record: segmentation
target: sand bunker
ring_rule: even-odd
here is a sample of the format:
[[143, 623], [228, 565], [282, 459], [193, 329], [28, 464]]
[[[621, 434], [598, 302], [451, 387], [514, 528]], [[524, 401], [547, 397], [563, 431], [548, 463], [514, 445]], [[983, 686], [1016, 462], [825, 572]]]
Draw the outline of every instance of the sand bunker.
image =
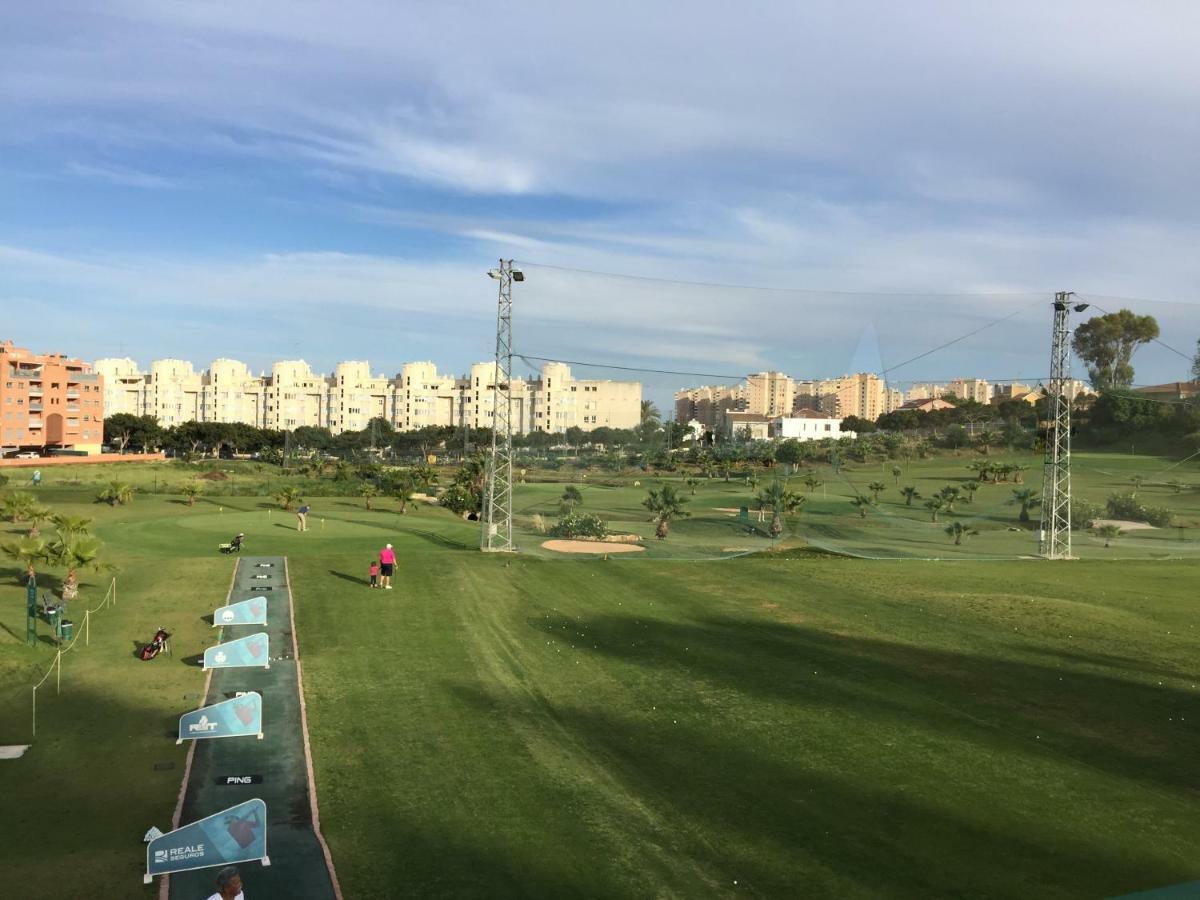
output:
[[1142, 522], [1111, 519], [1097, 519], [1093, 521], [1093, 526], [1098, 527], [1108, 525], [1114, 525], [1125, 531], [1149, 529], [1154, 530], [1155, 526]]
[[566, 553], [602, 554], [640, 552], [644, 551], [644, 547], [623, 543], [614, 543], [595, 541], [558, 540], [548, 540], [542, 543], [542, 547], [549, 550]]

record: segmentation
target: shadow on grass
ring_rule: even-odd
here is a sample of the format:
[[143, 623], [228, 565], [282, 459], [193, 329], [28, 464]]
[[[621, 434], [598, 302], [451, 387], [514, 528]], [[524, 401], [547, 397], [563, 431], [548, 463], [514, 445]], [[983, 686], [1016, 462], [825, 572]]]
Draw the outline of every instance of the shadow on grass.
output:
[[478, 550], [478, 545], [465, 543], [435, 532], [415, 529], [410, 529], [407, 533], [424, 541], [443, 548], [461, 550]]
[[586, 633], [585, 650], [650, 668], [688, 672], [697, 679], [724, 685], [750, 695], [891, 720], [898, 725], [919, 725], [966, 741], [984, 743], [1015, 754], [1068, 755], [1074, 762], [1125, 778], [1195, 795], [1197, 740], [1181, 738], [1180, 717], [1196, 711], [1196, 697], [1185, 691], [1047, 663], [995, 658], [821, 630], [797, 624], [717, 617], [682, 624], [609, 615], [580, 620], [554, 616], [528, 620], [529, 627], [556, 638]]
[[330, 569], [329, 574], [337, 578], [360, 586], [364, 586], [364, 579], [345, 573]]
[[[582, 764], [585, 771], [602, 770], [613, 789], [593, 798], [582, 783], [576, 801], [602, 822], [605, 815], [629, 817], [628, 802], [638, 810], [623, 826], [648, 835], [635, 849], [620, 847], [619, 863], [596, 866], [592, 896], [677, 895], [792, 897], [1105, 896], [1147, 885], [1183, 880], [1196, 874], [1168, 866], [1148, 854], [1115, 858], [1112, 849], [1058, 822], [1039, 823], [1035, 834], [994, 825], [992, 811], [945, 807], [885, 783], [862, 779], [849, 762], [838, 772], [822, 753], [823, 766], [808, 766], [803, 753], [776, 743], [754, 745], [714, 729], [687, 727], [666, 718], [637, 720], [589, 708], [553, 706], [524, 695], [500, 695], [473, 688], [450, 686], [451, 695], [486, 718], [501, 715], [520, 730], [552, 735], [562, 755]], [[603, 834], [591, 851], [604, 858]], [[654, 872], [650, 883], [635, 881], [644, 872]], [[612, 884], [613, 875], [623, 875], [630, 884]]]

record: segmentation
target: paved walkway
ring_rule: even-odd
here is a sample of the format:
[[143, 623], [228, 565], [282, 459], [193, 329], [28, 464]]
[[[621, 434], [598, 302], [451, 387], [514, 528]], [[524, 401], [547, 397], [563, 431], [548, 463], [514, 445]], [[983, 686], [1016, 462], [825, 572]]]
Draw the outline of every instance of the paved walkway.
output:
[[[196, 742], [180, 822], [184, 825], [249, 799], [263, 798], [268, 810], [267, 852], [271, 863], [267, 868], [254, 861], [239, 866], [248, 897], [302, 900], [335, 900], [336, 896], [323, 848], [313, 827], [290, 608], [290, 593], [284, 557], [244, 557], [239, 559], [229, 604], [257, 595], [268, 597], [268, 625], [227, 626], [223, 629], [222, 642], [266, 630], [270, 639], [271, 668], [214, 669], [204, 706], [234, 697], [237, 691], [255, 690], [263, 694], [263, 740], [241, 737]], [[170, 875], [169, 896], [173, 900], [196, 900], [214, 893], [216, 868]], [[258, 776], [260, 784], [226, 784], [227, 776]]]

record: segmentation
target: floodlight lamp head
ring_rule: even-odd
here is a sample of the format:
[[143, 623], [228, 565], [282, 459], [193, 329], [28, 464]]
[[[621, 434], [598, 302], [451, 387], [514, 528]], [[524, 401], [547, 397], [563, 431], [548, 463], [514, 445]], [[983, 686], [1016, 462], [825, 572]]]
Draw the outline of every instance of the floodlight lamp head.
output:
[[500, 278], [500, 271], [496, 269], [490, 269], [487, 273], [488, 277], [494, 279]]
[[1057, 311], [1065, 311], [1068, 309], [1068, 305], [1063, 301], [1055, 301], [1053, 304], [1054, 309]]
[[524, 282], [524, 275], [522, 270], [516, 269], [514, 267], [511, 271], [512, 280], [518, 282]]
[[1080, 313], [1084, 311], [1089, 308], [1089, 304], [1085, 303], [1077, 303], [1073, 308], [1074, 312]]

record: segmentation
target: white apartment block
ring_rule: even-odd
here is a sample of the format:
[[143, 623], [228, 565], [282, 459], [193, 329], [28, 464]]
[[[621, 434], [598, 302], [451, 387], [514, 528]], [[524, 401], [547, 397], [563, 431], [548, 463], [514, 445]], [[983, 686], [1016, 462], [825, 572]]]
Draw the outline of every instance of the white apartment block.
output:
[[[301, 426], [328, 427], [332, 433], [364, 430], [373, 418], [383, 418], [398, 430], [414, 430], [429, 426], [493, 427], [494, 362], [475, 363], [465, 377], [439, 374], [433, 362], [405, 363], [396, 379], [372, 374], [366, 361], [339, 362], [330, 378], [314, 372], [303, 359], [275, 362], [269, 375], [255, 376], [243, 362], [218, 358], [206, 372], [197, 372], [189, 361], [171, 359], [155, 361], [147, 375], [130, 359], [99, 359], [96, 370], [106, 378], [106, 412], [153, 416], [165, 427], [189, 421], [234, 422], [279, 430], [292, 430]], [[575, 379], [565, 364], [549, 363], [536, 380], [514, 379], [511, 386], [514, 432], [544, 431], [560, 433], [574, 426], [586, 431], [602, 427], [629, 429], [640, 424], [641, 383]]]

